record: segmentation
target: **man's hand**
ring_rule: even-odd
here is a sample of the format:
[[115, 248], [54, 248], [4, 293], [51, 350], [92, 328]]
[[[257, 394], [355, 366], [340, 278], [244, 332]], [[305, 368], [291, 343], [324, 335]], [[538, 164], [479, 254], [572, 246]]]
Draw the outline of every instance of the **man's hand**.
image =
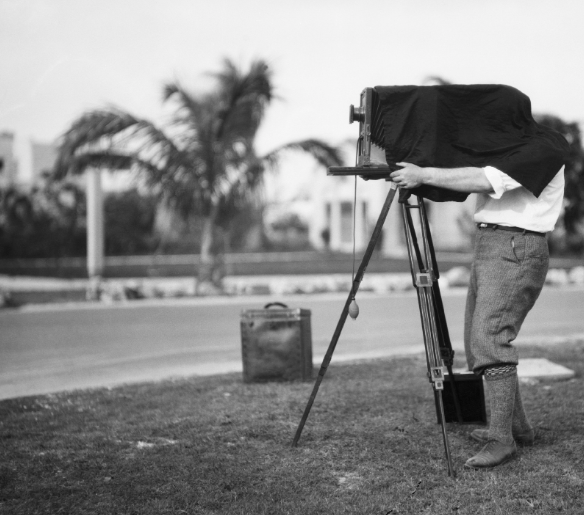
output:
[[404, 162], [395, 163], [403, 168], [395, 171], [390, 174], [390, 176], [393, 182], [397, 184], [398, 187], [408, 189], [415, 188], [423, 184], [426, 174], [425, 169], [410, 163]]

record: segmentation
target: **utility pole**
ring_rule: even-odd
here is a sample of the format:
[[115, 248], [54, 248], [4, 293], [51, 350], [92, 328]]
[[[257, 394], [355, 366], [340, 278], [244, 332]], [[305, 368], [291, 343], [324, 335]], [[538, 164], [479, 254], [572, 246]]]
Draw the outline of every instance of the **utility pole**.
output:
[[101, 170], [98, 168], [89, 168], [86, 173], [87, 183], [86, 189], [87, 201], [87, 265], [88, 277], [98, 282], [103, 274], [104, 262], [104, 231], [103, 200], [101, 180]]

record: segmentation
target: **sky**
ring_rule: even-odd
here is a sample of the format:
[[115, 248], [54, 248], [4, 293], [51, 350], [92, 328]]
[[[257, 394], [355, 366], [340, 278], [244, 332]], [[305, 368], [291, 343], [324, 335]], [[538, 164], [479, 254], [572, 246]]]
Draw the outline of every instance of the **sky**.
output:
[[176, 79], [194, 91], [206, 92], [214, 85], [208, 73], [219, 71], [225, 57], [245, 69], [253, 59], [266, 59], [272, 70], [278, 99], [270, 107], [256, 143], [261, 154], [289, 141], [317, 137], [334, 144], [356, 136], [357, 126], [348, 124], [348, 105], [358, 103], [362, 89], [379, 85], [424, 84], [429, 76], [438, 76], [458, 84], [495, 83], [512, 85], [530, 96], [534, 113], [556, 114], [567, 121], [584, 121], [584, 68], [581, 57], [584, 50], [584, 2], [577, 0], [106, 0], [0, 0], [0, 129], [16, 132], [18, 153], [24, 154], [29, 141], [52, 142], [84, 111], [114, 105], [162, 124], [163, 118], [161, 94], [164, 83]]

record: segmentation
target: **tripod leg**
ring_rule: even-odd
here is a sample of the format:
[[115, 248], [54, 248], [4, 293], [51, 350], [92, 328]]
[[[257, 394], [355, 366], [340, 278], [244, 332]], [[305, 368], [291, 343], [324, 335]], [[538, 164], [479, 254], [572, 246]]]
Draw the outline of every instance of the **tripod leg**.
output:
[[458, 393], [458, 389], [452, 368], [454, 352], [452, 347], [438, 280], [440, 276], [429, 223], [424, 202], [419, 197], [420, 212], [420, 216], [422, 223], [422, 232], [428, 252], [429, 258], [429, 264], [434, 273], [435, 280], [432, 285], [432, 296], [435, 309], [435, 313], [438, 329], [438, 340], [444, 363], [448, 371], [450, 381], [449, 381], [458, 422], [463, 423], [462, 411]]
[[358, 290], [359, 286], [374, 250], [382, 230], [387, 215], [396, 193], [397, 188], [395, 184], [391, 183], [389, 191], [361, 263], [355, 276], [352, 287], [343, 309], [327, 351], [325, 355], [310, 397], [306, 406], [293, 440], [292, 446], [296, 446], [317, 394], [320, 386], [330, 362], [345, 322], [348, 315], [349, 307]]
[[448, 468], [448, 475], [451, 477], [456, 477], [456, 472], [453, 465], [452, 460], [447, 432], [446, 430], [444, 410], [442, 396], [440, 391], [435, 390], [436, 396], [438, 401], [440, 417], [442, 422], [441, 425], [443, 440], [447, 462]]
[[[413, 283], [416, 288], [420, 312], [428, 370], [428, 376], [432, 385], [435, 399], [438, 408], [447, 463], [449, 476], [456, 476], [452, 461], [447, 433], [442, 394], [444, 378], [444, 370], [441, 353], [439, 326], [440, 321], [437, 315], [433, 286], [436, 281], [432, 267], [432, 256], [429, 248], [426, 222], [421, 199], [418, 196], [418, 206], [411, 206], [405, 202], [404, 207], [404, 225]], [[415, 230], [410, 211], [414, 207], [419, 208], [422, 225], [422, 235], [424, 247], [423, 259], [418, 243]]]

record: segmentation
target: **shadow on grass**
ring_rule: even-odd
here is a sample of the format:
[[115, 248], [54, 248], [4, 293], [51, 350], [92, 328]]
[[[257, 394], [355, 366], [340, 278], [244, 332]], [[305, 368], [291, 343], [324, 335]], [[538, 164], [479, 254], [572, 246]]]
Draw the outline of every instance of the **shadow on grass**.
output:
[[0, 438], [3, 458], [0, 467], [0, 512], [5, 513], [105, 513], [346, 514], [539, 513], [581, 513], [584, 478], [583, 443], [584, 412], [582, 374], [584, 367], [584, 341], [549, 348], [532, 346], [519, 349], [523, 357], [545, 357], [576, 370], [576, 379], [564, 382], [540, 383], [522, 386], [525, 405], [540, 433], [536, 447], [519, 450], [518, 459], [492, 471], [467, 471], [461, 465], [481, 447], [467, 437], [473, 426], [449, 425], [449, 436], [458, 478], [448, 479], [439, 425], [436, 420], [431, 389], [425, 377], [425, 360], [420, 356], [330, 366], [297, 448], [289, 446], [313, 384], [309, 383], [244, 384], [237, 374], [14, 399], [0, 402]]

